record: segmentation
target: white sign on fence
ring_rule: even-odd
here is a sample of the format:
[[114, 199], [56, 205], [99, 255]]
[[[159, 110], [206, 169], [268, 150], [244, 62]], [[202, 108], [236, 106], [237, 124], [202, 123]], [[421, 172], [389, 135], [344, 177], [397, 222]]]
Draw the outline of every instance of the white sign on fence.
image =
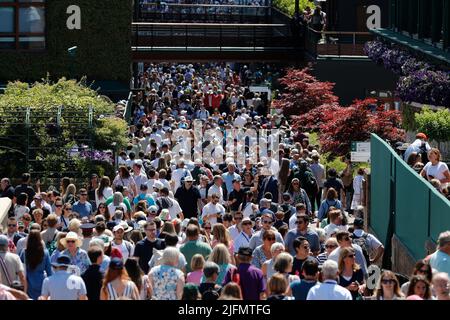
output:
[[354, 162], [370, 162], [370, 154], [371, 150], [370, 146], [370, 142], [352, 142], [351, 145], [351, 161]]

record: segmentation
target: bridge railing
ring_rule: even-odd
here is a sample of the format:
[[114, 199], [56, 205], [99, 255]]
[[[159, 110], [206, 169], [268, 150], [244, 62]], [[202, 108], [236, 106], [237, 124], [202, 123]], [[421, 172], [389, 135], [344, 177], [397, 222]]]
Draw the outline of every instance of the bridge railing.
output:
[[436, 243], [440, 232], [450, 229], [450, 202], [443, 196], [429, 183], [411, 168], [407, 164], [388, 144], [376, 135], [372, 133], [371, 142], [371, 200], [369, 225], [386, 247], [387, 252], [390, 248], [392, 239], [395, 235], [406, 248], [414, 261], [425, 257], [429, 252], [430, 243]]
[[323, 31], [317, 31], [309, 27], [308, 26], [305, 39], [305, 47], [308, 53], [315, 57], [326, 56], [366, 56], [364, 49], [364, 44], [368, 41], [373, 40], [374, 36], [368, 32], [345, 32]]
[[153, 3], [141, 4], [135, 14], [135, 22], [179, 22], [183, 21], [198, 22], [211, 22], [244, 23], [269, 23], [271, 20], [272, 7], [267, 5], [262, 6], [254, 5], [232, 5], [210, 4], [194, 4], [160, 3]]
[[132, 49], [149, 51], [160, 50], [166, 48], [185, 50], [187, 51], [198, 48], [206, 49], [210, 48], [216, 50], [236, 50], [243, 49], [256, 51], [261, 50], [289, 48], [293, 46], [290, 26], [286, 24], [230, 24], [208, 23], [132, 23], [133, 40]]

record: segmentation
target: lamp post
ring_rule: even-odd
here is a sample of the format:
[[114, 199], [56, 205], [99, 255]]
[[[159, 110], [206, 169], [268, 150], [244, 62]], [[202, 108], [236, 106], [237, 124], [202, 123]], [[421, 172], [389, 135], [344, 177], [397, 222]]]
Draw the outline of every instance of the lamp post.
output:
[[67, 50], [69, 58], [69, 78], [71, 77], [75, 78], [74, 71], [74, 66], [76, 55], [77, 50], [77, 46], [74, 46], [67, 49]]

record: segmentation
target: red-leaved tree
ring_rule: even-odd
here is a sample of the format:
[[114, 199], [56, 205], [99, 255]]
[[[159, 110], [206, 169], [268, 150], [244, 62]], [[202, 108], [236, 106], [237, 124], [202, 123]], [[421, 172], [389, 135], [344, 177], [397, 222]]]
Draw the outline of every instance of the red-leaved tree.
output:
[[316, 108], [312, 109], [308, 112], [299, 116], [292, 116], [292, 128], [297, 131], [304, 132], [319, 132], [322, 125], [333, 119], [334, 113], [341, 109], [338, 103], [334, 103], [332, 104], [324, 104]]
[[[397, 111], [384, 111], [377, 104], [377, 99], [367, 99], [363, 100], [355, 100], [353, 104], [348, 107], [339, 108], [327, 122], [324, 122], [320, 128], [320, 140], [322, 152], [329, 152], [331, 156], [341, 156], [350, 153], [350, 146], [352, 141], [365, 141], [369, 139], [371, 133], [375, 133], [383, 139], [394, 141], [404, 141], [404, 131], [401, 127], [401, 114]], [[371, 106], [376, 106], [376, 112], [371, 112]]]
[[325, 104], [333, 104], [338, 102], [338, 97], [333, 94], [334, 83], [328, 82], [323, 82], [319, 81], [313, 76], [308, 73], [309, 69], [307, 68], [301, 70], [297, 69], [288, 69], [286, 75], [280, 79], [280, 83], [285, 86], [281, 99], [273, 101], [273, 105], [276, 109], [281, 108], [285, 116], [298, 115], [304, 114], [313, 109]]

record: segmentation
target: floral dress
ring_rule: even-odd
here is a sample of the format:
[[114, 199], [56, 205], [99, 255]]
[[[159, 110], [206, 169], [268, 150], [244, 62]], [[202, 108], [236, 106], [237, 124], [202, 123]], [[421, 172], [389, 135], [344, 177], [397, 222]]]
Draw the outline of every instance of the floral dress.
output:
[[153, 300], [178, 300], [176, 293], [177, 284], [180, 279], [184, 281], [184, 276], [182, 271], [172, 266], [164, 265], [160, 265], [152, 268], [149, 274], [153, 279]]

